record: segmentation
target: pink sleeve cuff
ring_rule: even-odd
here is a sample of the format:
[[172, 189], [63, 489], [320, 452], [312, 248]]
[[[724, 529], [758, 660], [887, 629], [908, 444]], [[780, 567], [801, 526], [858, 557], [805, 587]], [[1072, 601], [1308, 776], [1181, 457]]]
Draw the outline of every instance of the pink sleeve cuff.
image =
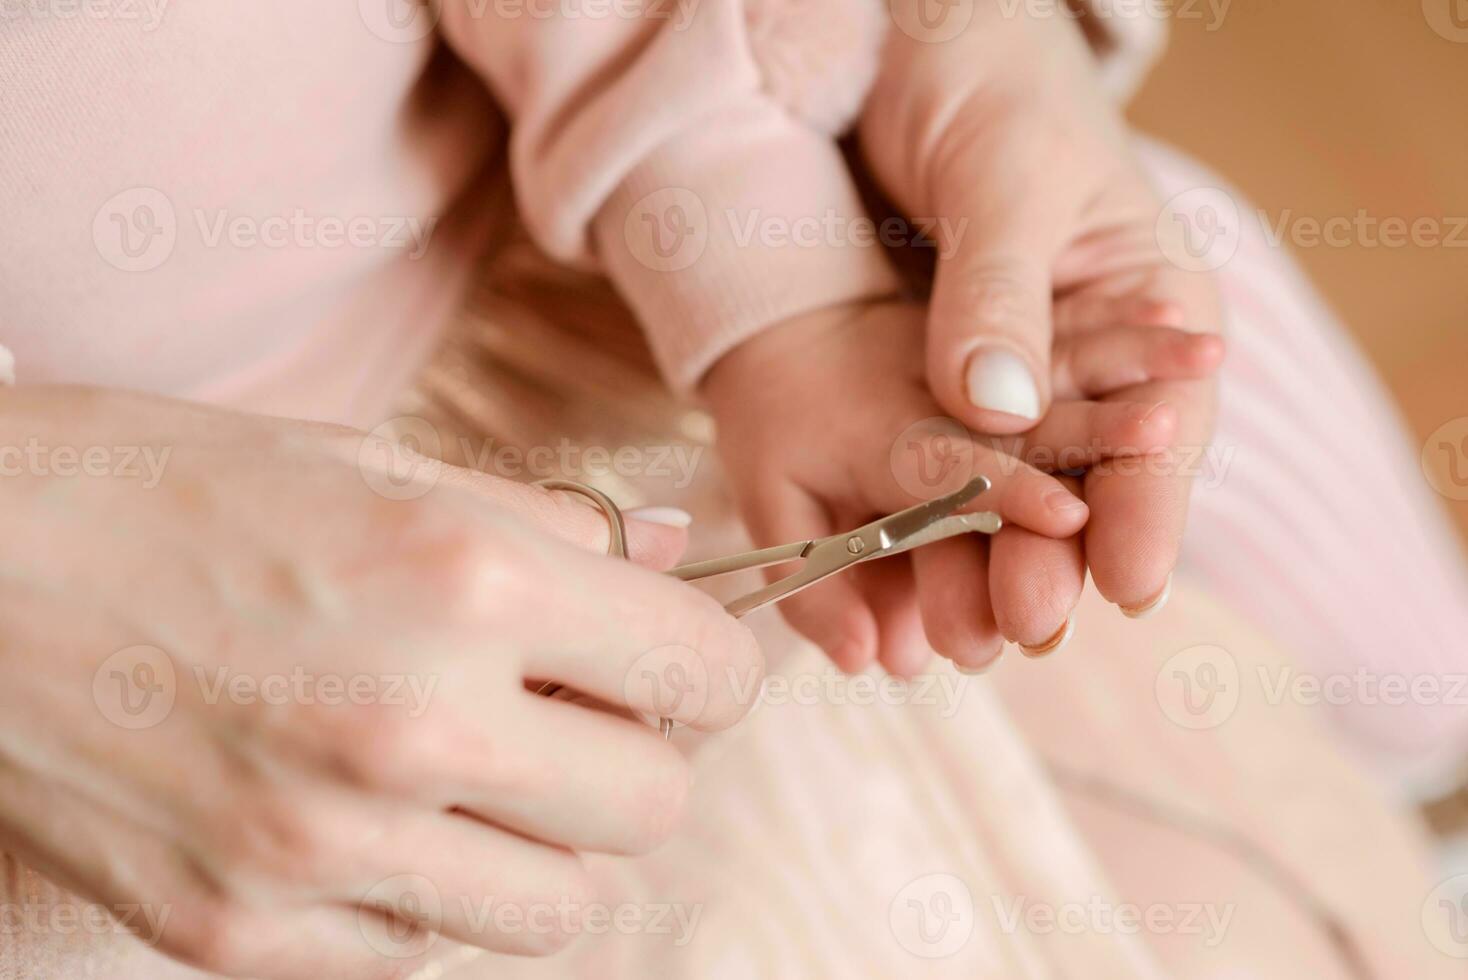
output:
[[889, 295], [899, 287], [834, 140], [794, 120], [767, 99], [753, 98], [713, 115], [656, 148], [631, 171], [599, 211], [593, 228], [600, 261], [642, 322], [661, 371], [675, 390], [690, 390], [722, 355], [772, 323], [826, 306]]

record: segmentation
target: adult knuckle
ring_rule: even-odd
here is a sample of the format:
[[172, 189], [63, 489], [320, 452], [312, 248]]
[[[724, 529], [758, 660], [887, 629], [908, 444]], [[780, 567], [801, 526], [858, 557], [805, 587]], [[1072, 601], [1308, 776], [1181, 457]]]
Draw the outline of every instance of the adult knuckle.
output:
[[510, 542], [496, 540], [492, 535], [465, 532], [441, 543], [436, 550], [435, 567], [444, 613], [457, 621], [480, 621], [499, 618], [507, 611], [522, 607], [526, 597], [527, 567], [520, 549]]
[[432, 713], [415, 717], [398, 706], [360, 705], [342, 714], [331, 735], [334, 745], [330, 750], [349, 782], [368, 790], [382, 792], [404, 792], [419, 784], [426, 774], [438, 768], [433, 764], [454, 746], [454, 739], [442, 720]]
[[231, 819], [218, 821], [220, 826], [229, 828], [229, 840], [221, 845], [222, 852], [231, 854], [240, 868], [251, 874], [265, 873], [282, 882], [314, 884], [322, 880], [341, 860], [341, 828], [323, 816], [311, 802], [274, 792], [255, 793]]

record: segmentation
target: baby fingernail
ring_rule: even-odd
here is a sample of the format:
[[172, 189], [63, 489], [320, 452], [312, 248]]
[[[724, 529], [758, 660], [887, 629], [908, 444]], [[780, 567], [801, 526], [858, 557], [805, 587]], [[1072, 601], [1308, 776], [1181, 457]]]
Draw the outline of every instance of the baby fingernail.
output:
[[1155, 613], [1165, 605], [1170, 597], [1174, 577], [1170, 573], [1161, 591], [1153, 598], [1143, 603], [1132, 606], [1121, 606], [1122, 613], [1131, 619], [1144, 619]]
[[660, 525], [677, 528], [688, 528], [692, 522], [692, 515], [680, 508], [665, 506], [649, 506], [627, 510], [625, 516], [638, 520]]
[[1031, 420], [1038, 419], [1040, 404], [1039, 394], [1033, 375], [1025, 360], [1016, 353], [1004, 347], [989, 346], [979, 348], [970, 355], [965, 371], [966, 394], [970, 402], [976, 407], [1008, 414]]
[[1042, 643], [1034, 646], [1019, 645], [1021, 652], [1028, 657], [1040, 657], [1055, 653], [1067, 645], [1074, 633], [1074, 616], [1068, 618], [1061, 628], [1052, 636]]
[[1159, 411], [1168, 406], [1168, 402], [1164, 401], [1159, 401], [1151, 405], [1142, 408], [1139, 421], [1144, 424], [1149, 420]]
[[1047, 492], [1043, 497], [1043, 501], [1052, 512], [1065, 516], [1070, 516], [1078, 513], [1083, 514], [1087, 511], [1085, 503], [1068, 491], [1060, 487], [1056, 487]]

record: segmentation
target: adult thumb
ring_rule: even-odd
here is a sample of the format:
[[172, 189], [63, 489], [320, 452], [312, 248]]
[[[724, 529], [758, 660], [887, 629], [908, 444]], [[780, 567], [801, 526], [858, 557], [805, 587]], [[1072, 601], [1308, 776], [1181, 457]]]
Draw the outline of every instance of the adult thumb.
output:
[[927, 371], [932, 392], [946, 411], [975, 431], [992, 434], [1020, 433], [1032, 427], [1047, 411], [1050, 399], [1050, 357], [1052, 342], [1052, 301], [1051, 244], [1036, 215], [1024, 220], [1017, 214], [998, 216], [992, 207], [954, 224], [959, 231], [940, 253], [930, 309], [927, 342]]

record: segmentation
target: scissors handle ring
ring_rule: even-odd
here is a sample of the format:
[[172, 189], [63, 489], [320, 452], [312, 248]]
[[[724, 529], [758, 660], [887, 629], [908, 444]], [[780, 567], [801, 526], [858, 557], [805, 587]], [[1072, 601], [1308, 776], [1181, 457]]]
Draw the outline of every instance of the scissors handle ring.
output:
[[[626, 526], [622, 511], [609, 496], [596, 488], [579, 482], [559, 479], [538, 480], [536, 485], [549, 490], [559, 490], [578, 494], [591, 500], [606, 516], [609, 524], [609, 541], [607, 553], [610, 557], [628, 558]], [[537, 689], [536, 694], [551, 697], [565, 688], [560, 683], [548, 682]], [[670, 718], [659, 718], [659, 730], [665, 740], [670, 740], [674, 724]]]

